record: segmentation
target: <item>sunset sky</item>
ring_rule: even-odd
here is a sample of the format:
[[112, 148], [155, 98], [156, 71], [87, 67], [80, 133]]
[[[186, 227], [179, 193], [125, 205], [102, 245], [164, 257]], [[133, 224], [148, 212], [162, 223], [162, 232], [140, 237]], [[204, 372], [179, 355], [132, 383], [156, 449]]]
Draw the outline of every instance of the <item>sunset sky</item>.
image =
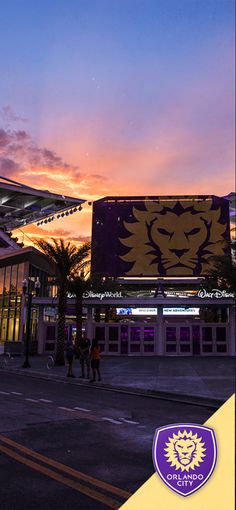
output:
[[[228, 194], [234, 187], [234, 0], [0, 0], [0, 174], [31, 186], [86, 199], [92, 201], [105, 195]], [[67, 219], [55, 221], [45, 228], [28, 226], [25, 230], [29, 236], [63, 236], [71, 241], [90, 237], [91, 231], [91, 207], [86, 206], [83, 211]]]

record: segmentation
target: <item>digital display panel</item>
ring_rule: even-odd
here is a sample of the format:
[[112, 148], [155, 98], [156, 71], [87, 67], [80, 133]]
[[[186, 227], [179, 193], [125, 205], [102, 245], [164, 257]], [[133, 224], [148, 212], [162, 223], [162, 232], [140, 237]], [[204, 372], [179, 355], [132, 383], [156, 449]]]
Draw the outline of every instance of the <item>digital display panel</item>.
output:
[[205, 196], [181, 197], [152, 197], [148, 198], [138, 197], [123, 197], [117, 198], [107, 197], [94, 203], [93, 210], [92, 245], [92, 272], [114, 277], [124, 276], [135, 277], [151, 277], [155, 276], [168, 277], [205, 276], [212, 267], [212, 256], [221, 255], [227, 250], [225, 242], [229, 240], [229, 205], [226, 199], [214, 196]]
[[[124, 308], [116, 308], [116, 314], [119, 315], [125, 315], [140, 316], [145, 315], [143, 316], [152, 315], [157, 315], [158, 311], [157, 308], [145, 308], [131, 307], [128, 307]], [[195, 316], [199, 315], [199, 312], [200, 308], [198, 307], [164, 307], [163, 310], [163, 315], [167, 316], [169, 315], [174, 316], [174, 315], [178, 316], [183, 315], [190, 315]]]

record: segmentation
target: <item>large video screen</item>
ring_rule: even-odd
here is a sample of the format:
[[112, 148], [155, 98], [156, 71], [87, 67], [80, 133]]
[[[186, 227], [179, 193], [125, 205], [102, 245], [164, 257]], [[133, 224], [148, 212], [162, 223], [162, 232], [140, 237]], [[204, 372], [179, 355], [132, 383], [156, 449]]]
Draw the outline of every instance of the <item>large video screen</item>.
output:
[[212, 266], [212, 256], [224, 254], [229, 238], [229, 209], [228, 200], [215, 196], [191, 197], [107, 198], [94, 202], [92, 241], [93, 245], [92, 264], [92, 271], [114, 277], [124, 276], [133, 277], [158, 276], [165, 277], [203, 276], [209, 273]]

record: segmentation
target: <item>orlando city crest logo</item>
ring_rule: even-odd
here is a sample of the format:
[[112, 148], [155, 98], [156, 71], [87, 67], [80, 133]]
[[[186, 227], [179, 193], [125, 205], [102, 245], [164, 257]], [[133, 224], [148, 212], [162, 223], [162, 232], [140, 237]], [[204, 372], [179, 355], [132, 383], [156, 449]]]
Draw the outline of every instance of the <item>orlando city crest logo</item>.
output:
[[177, 424], [162, 427], [157, 429], [154, 437], [153, 446], [153, 461], [155, 469], [163, 481], [170, 489], [183, 496], [187, 496], [193, 493], [202, 487], [209, 479], [216, 465], [217, 450], [215, 437], [213, 429], [204, 426], [192, 424]]

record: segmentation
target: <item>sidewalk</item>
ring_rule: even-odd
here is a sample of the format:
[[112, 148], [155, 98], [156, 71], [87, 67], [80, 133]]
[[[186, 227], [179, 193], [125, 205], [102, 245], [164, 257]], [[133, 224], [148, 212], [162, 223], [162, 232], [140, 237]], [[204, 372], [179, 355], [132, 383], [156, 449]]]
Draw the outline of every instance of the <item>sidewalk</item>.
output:
[[[148, 396], [156, 396], [173, 400], [182, 400], [198, 404], [220, 405], [235, 392], [235, 358], [204, 357], [148, 357], [144, 358], [136, 357], [104, 357], [101, 362], [102, 382], [92, 385], [115, 391], [122, 391], [142, 394]], [[66, 379], [66, 367], [54, 367], [49, 371], [46, 366], [47, 356], [31, 356], [30, 360], [31, 368], [22, 369], [23, 357], [12, 359], [4, 370], [29, 375], [35, 377], [57, 380], [62, 380], [74, 384], [91, 385], [88, 380], [78, 378], [80, 374], [80, 365], [77, 359], [74, 364], [74, 373], [77, 379]]]

